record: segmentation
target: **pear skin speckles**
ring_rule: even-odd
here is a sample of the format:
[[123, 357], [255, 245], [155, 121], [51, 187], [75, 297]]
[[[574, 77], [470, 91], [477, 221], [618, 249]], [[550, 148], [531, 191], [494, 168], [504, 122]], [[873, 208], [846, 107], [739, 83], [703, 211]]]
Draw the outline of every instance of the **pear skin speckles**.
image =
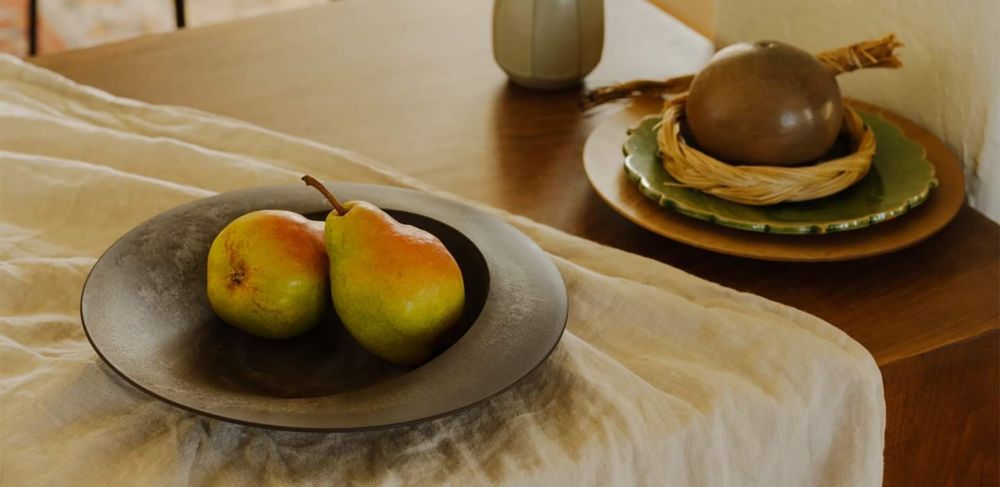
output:
[[310, 329], [321, 319], [327, 308], [329, 299], [329, 266], [320, 230], [311, 226], [306, 218], [292, 212], [273, 210], [262, 210], [249, 213], [234, 220], [221, 231], [210, 247], [207, 265], [207, 291], [209, 302], [218, 316], [228, 323], [249, 333], [266, 338], [286, 338], [300, 334]]
[[325, 229], [325, 239], [330, 257], [331, 292], [336, 310], [344, 325], [357, 341], [368, 350], [386, 360], [402, 364], [420, 364], [431, 356], [434, 341], [458, 321], [462, 313], [465, 299], [463, 278], [457, 262], [440, 240], [424, 230], [397, 222], [380, 209], [366, 202], [349, 202], [344, 205], [348, 210], [347, 215], [330, 214]]

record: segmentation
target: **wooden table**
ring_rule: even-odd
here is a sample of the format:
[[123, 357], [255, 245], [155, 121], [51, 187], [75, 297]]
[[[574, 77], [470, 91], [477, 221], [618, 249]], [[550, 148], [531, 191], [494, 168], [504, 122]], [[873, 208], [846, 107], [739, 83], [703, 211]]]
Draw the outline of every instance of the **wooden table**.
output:
[[[490, 5], [489, 1], [401, 0], [345, 0], [313, 8], [37, 58], [35, 63], [115, 94], [151, 102], [191, 106], [359, 152], [447, 190], [515, 212], [589, 239], [657, 259], [702, 277], [806, 310], [845, 330], [873, 353], [883, 370], [887, 407], [886, 485], [996, 485], [998, 477], [998, 363], [1000, 308], [1000, 235], [997, 225], [972, 209], [964, 208], [953, 223], [929, 241], [892, 255], [847, 263], [799, 264], [761, 262], [709, 253], [666, 240], [635, 226], [606, 207], [589, 186], [581, 166], [582, 146], [591, 129], [620, 107], [608, 106], [586, 114], [577, 109], [578, 90], [541, 94], [512, 87], [493, 62], [490, 47]], [[638, 77], [675, 75], [696, 70], [712, 51], [707, 40], [690, 36], [679, 23], [639, 0], [607, 1], [607, 40], [603, 62], [587, 82], [592, 85]]]

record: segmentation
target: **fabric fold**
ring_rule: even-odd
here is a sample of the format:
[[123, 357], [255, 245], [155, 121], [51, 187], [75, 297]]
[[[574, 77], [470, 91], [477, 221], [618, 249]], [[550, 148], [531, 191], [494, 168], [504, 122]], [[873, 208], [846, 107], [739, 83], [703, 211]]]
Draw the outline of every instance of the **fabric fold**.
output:
[[368, 433], [330, 434], [292, 433], [245, 427], [198, 416], [157, 401], [132, 387], [102, 363], [85, 338], [76, 312], [85, 274], [102, 251], [133, 226], [171, 207], [219, 192], [270, 184], [292, 184], [305, 172], [321, 179], [394, 185], [455, 197], [353, 153], [187, 108], [152, 105], [116, 97], [7, 56], [0, 56], [0, 430], [0, 485], [95, 484], [170, 485], [323, 485], [349, 483], [389, 485], [880, 485], [885, 414], [881, 374], [869, 352], [838, 329], [802, 311], [711, 283], [659, 262], [600, 245], [475, 202], [465, 202], [498, 215], [529, 236], [553, 258], [567, 286], [570, 308], [567, 331], [553, 355], [534, 373], [499, 397], [459, 414], [410, 427]]

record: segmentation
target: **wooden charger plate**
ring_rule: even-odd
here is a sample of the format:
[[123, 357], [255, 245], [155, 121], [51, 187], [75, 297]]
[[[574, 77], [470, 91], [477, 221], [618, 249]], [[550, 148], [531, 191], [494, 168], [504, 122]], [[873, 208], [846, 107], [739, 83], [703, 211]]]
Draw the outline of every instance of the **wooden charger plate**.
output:
[[703, 249], [736, 256], [766, 260], [800, 262], [841, 261], [881, 255], [911, 246], [931, 236], [952, 220], [964, 202], [964, 175], [957, 159], [941, 140], [925, 129], [903, 117], [872, 105], [854, 100], [846, 100], [849, 105], [865, 111], [875, 113], [896, 124], [905, 135], [921, 145], [935, 168], [939, 185], [922, 205], [893, 220], [861, 229], [829, 234], [803, 235], [785, 235], [753, 232], [725, 227], [686, 216], [659, 206], [640, 193], [636, 183], [629, 180], [623, 168], [624, 155], [622, 147], [629, 129], [636, 126], [643, 118], [659, 111], [660, 102], [656, 100], [637, 100], [601, 124], [589, 137], [584, 148], [584, 167], [588, 178], [596, 191], [614, 210], [638, 225], [665, 237]]

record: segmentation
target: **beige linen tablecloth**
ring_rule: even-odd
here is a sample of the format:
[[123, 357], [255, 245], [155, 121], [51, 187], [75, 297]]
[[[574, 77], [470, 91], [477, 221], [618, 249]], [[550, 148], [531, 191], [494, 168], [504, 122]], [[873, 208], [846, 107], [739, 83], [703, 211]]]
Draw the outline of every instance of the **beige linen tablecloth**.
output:
[[160, 402], [131, 387], [101, 362], [84, 337], [77, 311], [81, 287], [97, 256], [129, 228], [166, 209], [219, 192], [259, 185], [296, 182], [304, 172], [326, 179], [429, 188], [351, 153], [189, 109], [148, 105], [111, 96], [8, 57], [0, 57], [0, 384], [0, 485], [341, 485], [350, 483], [394, 485], [538, 485], [873, 486], [881, 483], [884, 417], [881, 374], [869, 353], [838, 329], [801, 311], [713, 284], [660, 263], [586, 241], [516, 216], [502, 215], [550, 254], [566, 281], [570, 303], [568, 330], [551, 358], [534, 374], [494, 400], [457, 415], [412, 427], [365, 434], [305, 434], [250, 428], [201, 417]]

